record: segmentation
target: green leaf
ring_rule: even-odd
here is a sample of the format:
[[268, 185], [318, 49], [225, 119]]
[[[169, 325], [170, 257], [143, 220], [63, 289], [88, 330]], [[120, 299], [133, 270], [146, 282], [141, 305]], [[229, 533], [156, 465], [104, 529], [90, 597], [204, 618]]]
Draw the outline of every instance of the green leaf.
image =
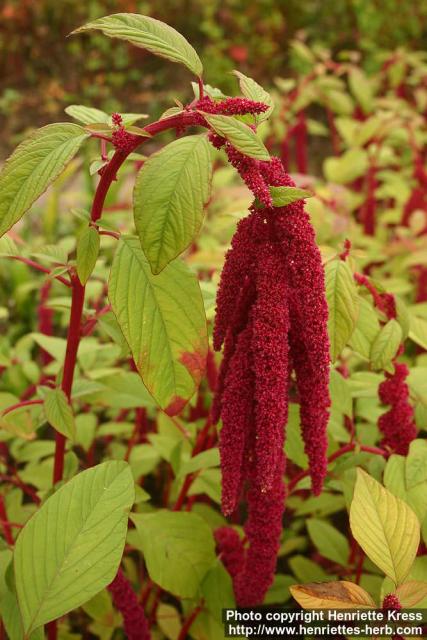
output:
[[301, 555], [297, 555], [290, 558], [289, 563], [291, 569], [296, 578], [303, 583], [314, 581], [324, 581], [333, 578], [326, 573], [317, 563]]
[[141, 245], [154, 273], [158, 273], [189, 246], [200, 229], [203, 219], [205, 205], [210, 196], [211, 170], [210, 150], [206, 134], [185, 137], [172, 142], [153, 155], [145, 162], [136, 179], [134, 194], [134, 211], [135, 225], [140, 239]]
[[82, 605], [109, 584], [115, 576], [122, 556], [127, 530], [128, 514], [134, 499], [134, 485], [129, 466], [123, 461], [110, 461], [81, 472], [50, 497], [27, 523], [18, 536], [14, 553], [14, 565], [17, 594], [24, 627], [26, 634]]
[[412, 486], [408, 486], [406, 474], [409, 469], [411, 479], [413, 470], [410, 461], [408, 465], [409, 456], [406, 458], [403, 456], [392, 454], [388, 460], [384, 472], [384, 486], [397, 497], [405, 501], [418, 517], [420, 524], [422, 524], [427, 515], [427, 503], [426, 499], [427, 489], [427, 479]]
[[37, 130], [26, 140], [20, 144], [3, 166], [0, 172], [0, 236], [10, 229], [24, 214], [53, 181], [59, 176], [67, 164], [74, 156], [88, 135], [80, 126], [68, 123], [48, 125]]
[[273, 202], [273, 206], [278, 207], [283, 207], [300, 200], [311, 197], [312, 195], [311, 193], [305, 190], [293, 187], [288, 187], [284, 186], [276, 187], [272, 186], [274, 187], [270, 187], [270, 193], [272, 197]]
[[372, 366], [374, 369], [379, 370], [384, 369], [388, 371], [393, 371], [392, 359], [395, 357], [402, 339], [402, 330], [399, 324], [395, 319], [391, 319], [382, 328], [380, 332], [372, 344], [370, 357]]
[[368, 557], [397, 585], [401, 584], [409, 573], [417, 552], [420, 539], [420, 527], [417, 517], [404, 501], [394, 496], [359, 467], [354, 494], [350, 510], [350, 524], [353, 535]]
[[109, 281], [109, 298], [115, 315], [132, 352], [138, 370], [146, 387], [161, 407], [170, 415], [178, 414], [195, 391], [204, 373], [207, 351], [207, 334], [203, 303], [197, 279], [180, 260], [172, 261], [158, 276], [153, 276], [148, 262], [140, 246], [138, 237], [121, 237], [115, 254]]
[[270, 158], [268, 151], [261, 140], [251, 128], [242, 122], [230, 116], [216, 115], [202, 113], [208, 123], [217, 134], [227, 139], [237, 150], [246, 155], [261, 160], [269, 160]]
[[356, 325], [349, 341], [349, 346], [360, 354], [360, 355], [369, 360], [373, 342], [380, 332], [380, 324], [376, 313], [371, 303], [363, 297], [359, 297], [359, 312]]
[[211, 448], [192, 457], [181, 465], [179, 472], [179, 477], [181, 477], [201, 470], [219, 466], [220, 463], [219, 452], [218, 448]]
[[350, 551], [346, 537], [326, 521], [315, 519], [314, 518], [307, 521], [307, 529], [310, 537], [313, 543], [317, 548], [320, 554], [324, 557], [343, 566], [347, 566]]
[[418, 345], [427, 351], [427, 321], [425, 318], [421, 318], [411, 313], [410, 316], [410, 326], [409, 337]]
[[308, 468], [308, 461], [307, 456], [304, 450], [304, 443], [302, 437], [300, 423], [300, 408], [298, 404], [290, 402], [289, 407], [288, 422], [286, 432], [285, 452], [287, 457], [303, 469]]
[[406, 458], [406, 462], [405, 475], [407, 488], [410, 489], [418, 485], [427, 481], [427, 441], [425, 440], [417, 439], [411, 442], [408, 455]]
[[55, 429], [64, 436], [73, 440], [75, 439], [75, 425], [73, 413], [70, 405], [64, 392], [60, 388], [46, 391], [44, 399], [44, 409], [47, 420], [51, 425]]
[[258, 114], [255, 117], [256, 122], [260, 123], [269, 118], [274, 108], [274, 103], [272, 98], [268, 92], [263, 89], [256, 81], [240, 72], [234, 69], [233, 73], [239, 80], [239, 85], [243, 95], [249, 99], [254, 101], [264, 103], [270, 107], [264, 113]]
[[350, 70], [348, 78], [351, 91], [353, 95], [361, 107], [364, 113], [367, 114], [371, 112], [373, 108], [373, 97], [371, 85], [369, 80], [363, 71], [359, 67], [354, 67]]
[[5, 237], [0, 238], [0, 257], [4, 257], [19, 256], [20, 252], [17, 246], [13, 240], [7, 236], [3, 236]]
[[324, 173], [327, 180], [333, 182], [340, 184], [346, 184], [365, 174], [368, 167], [368, 157], [365, 150], [359, 148], [355, 148], [343, 153], [339, 158], [331, 157], [326, 159], [324, 163]]
[[85, 285], [93, 271], [99, 254], [100, 242], [99, 232], [92, 226], [88, 226], [80, 233], [77, 242], [77, 258], [76, 263], [78, 276], [82, 284]]
[[[65, 112], [70, 116], [82, 123], [86, 125], [97, 123], [102, 123], [108, 125], [112, 125], [111, 116], [104, 112], [98, 109], [81, 105], [71, 105], [65, 108]], [[141, 119], [148, 118], [147, 114], [125, 113], [120, 113], [124, 125], [131, 125]]]
[[74, 34], [93, 29], [99, 29], [106, 35], [110, 37], [125, 40], [154, 54], [185, 66], [198, 77], [202, 75], [203, 67], [199, 57], [194, 49], [180, 33], [170, 26], [160, 21], [150, 17], [131, 13], [118, 13], [95, 20], [86, 24], [71, 33]]
[[195, 597], [203, 579], [215, 560], [214, 541], [210, 528], [202, 518], [196, 514], [164, 511], [159, 511], [153, 514], [132, 514], [131, 518], [137, 529], [139, 539], [150, 578], [162, 588], [179, 597], [188, 598]]
[[346, 261], [337, 259], [328, 263], [325, 268], [326, 297], [327, 297], [329, 311], [328, 324], [328, 330], [331, 348], [331, 356], [332, 362], [335, 362], [344, 347], [350, 338], [356, 325], [359, 311], [359, 304], [357, 291], [352, 272]]
[[102, 110], [95, 108], [82, 105], [71, 105], [65, 108], [65, 113], [76, 120], [86, 125], [96, 123], [102, 123], [109, 124], [110, 120], [110, 116]]

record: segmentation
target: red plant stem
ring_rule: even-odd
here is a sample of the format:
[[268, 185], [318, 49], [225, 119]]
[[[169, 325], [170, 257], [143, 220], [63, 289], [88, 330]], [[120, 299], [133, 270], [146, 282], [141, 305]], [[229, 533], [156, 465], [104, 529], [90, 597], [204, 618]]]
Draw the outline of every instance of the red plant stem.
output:
[[95, 328], [97, 323], [98, 319], [110, 311], [111, 311], [111, 305], [106, 305], [95, 314], [95, 316], [90, 318], [82, 328], [81, 332], [83, 336], [87, 336], [91, 334]]
[[[72, 296], [70, 321], [68, 333], [63, 375], [61, 387], [70, 402], [73, 380], [78, 348], [80, 340], [80, 329], [84, 300], [85, 288], [80, 282], [76, 275], [72, 275], [72, 282], [73, 287]], [[53, 477], [53, 484], [59, 482], [63, 477], [65, 445], [66, 437], [56, 431], [55, 438], [56, 442]]]
[[177, 640], [185, 640], [190, 629], [195, 620], [200, 613], [203, 609], [203, 600], [198, 606], [194, 608], [184, 623], [181, 629]]
[[0, 519], [6, 541], [10, 546], [14, 546], [14, 539], [12, 533], [12, 524], [8, 521], [4, 497], [1, 493], [0, 495]]
[[35, 399], [33, 400], [28, 400], [17, 403], [8, 407], [2, 412], [2, 416], [5, 416], [15, 410], [35, 405], [39, 405], [43, 404], [43, 400], [39, 399]]
[[120, 239], [120, 235], [122, 235], [118, 232], [104, 230], [100, 230], [98, 231], [99, 235], [109, 236], [115, 238], [116, 240]]
[[[46, 274], [50, 274], [51, 270], [43, 266], [32, 260], [25, 258], [22, 256], [7, 256], [11, 259], [22, 262], [28, 266]], [[58, 275], [53, 277], [66, 286], [71, 287], [72, 285], [70, 281], [63, 277]]]
[[18, 487], [32, 499], [35, 504], [39, 505], [41, 502], [41, 500], [34, 489], [25, 483], [15, 474], [15, 477], [8, 475], [4, 474], [0, 474], [0, 481], [9, 483], [14, 485]]
[[[178, 511], [182, 509], [185, 500], [187, 496], [189, 490], [197, 474], [190, 474], [186, 476], [177, 500], [173, 508], [173, 511]], [[211, 421], [209, 416], [206, 422], [205, 426], [199, 433], [197, 437], [195, 445], [192, 453], [192, 457], [196, 456], [199, 453], [204, 450], [207, 439], [211, 425]]]
[[[345, 454], [355, 450], [358, 446], [358, 443], [353, 442], [343, 446], [338, 450], [331, 455], [328, 459], [328, 465], [334, 461], [338, 458]], [[291, 493], [296, 486], [303, 478], [308, 477], [310, 473], [309, 470], [301, 472], [291, 479], [288, 485], [288, 492]], [[384, 456], [388, 455], [386, 450], [375, 447], [363, 446], [359, 446], [360, 451], [374, 454]]]
[[12, 528], [16, 528], [21, 529], [25, 526], [23, 524], [6, 520], [3, 520], [1, 517], [0, 519], [0, 523], [2, 526], [6, 526]]

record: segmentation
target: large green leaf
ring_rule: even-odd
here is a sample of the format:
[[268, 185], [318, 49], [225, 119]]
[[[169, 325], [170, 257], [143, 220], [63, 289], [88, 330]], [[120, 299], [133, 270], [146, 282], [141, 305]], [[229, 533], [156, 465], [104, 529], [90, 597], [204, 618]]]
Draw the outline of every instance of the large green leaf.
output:
[[359, 310], [358, 295], [351, 270], [346, 261], [337, 259], [328, 263], [325, 269], [326, 295], [328, 303], [329, 312], [328, 323], [328, 329], [331, 347], [331, 356], [333, 363], [338, 358], [342, 350], [350, 338], [356, 325]]
[[206, 114], [202, 114], [208, 123], [217, 134], [227, 139], [237, 150], [246, 155], [261, 160], [269, 161], [270, 157], [268, 151], [261, 140], [249, 126], [238, 120], [230, 116]]
[[201, 61], [195, 50], [182, 35], [169, 25], [150, 17], [131, 13], [118, 13], [95, 20], [86, 24], [72, 32], [73, 34], [94, 29], [99, 29], [107, 36], [128, 41], [136, 46], [143, 48], [159, 56], [184, 65], [197, 76], [201, 76], [203, 69]]
[[14, 553], [14, 563], [16, 587], [26, 637], [41, 625], [58, 618], [86, 602], [111, 582], [116, 574], [122, 556], [127, 530], [128, 514], [134, 499], [134, 484], [129, 466], [123, 461], [110, 461], [84, 471], [76, 476], [51, 496], [27, 523], [18, 536]]
[[160, 511], [152, 514], [133, 514], [131, 517], [136, 526], [147, 569], [151, 579], [164, 589], [175, 595], [186, 598], [195, 597], [202, 581], [209, 569], [215, 561], [214, 542], [211, 529], [201, 517], [195, 514], [179, 512]]
[[203, 220], [204, 206], [210, 195], [211, 170], [210, 149], [206, 134], [183, 137], [174, 141], [150, 157], [144, 164], [137, 177], [134, 193], [134, 211], [135, 223], [142, 247], [154, 273], [158, 273], [172, 260], [188, 247], [200, 229]]
[[109, 296], [112, 308], [130, 348], [138, 370], [147, 388], [161, 407], [170, 415], [178, 414], [195, 391], [204, 372], [207, 352], [207, 331], [202, 298], [197, 279], [180, 260], [172, 261], [158, 276], [153, 276], [148, 262], [141, 248], [137, 237], [121, 237], [115, 254], [109, 281]]
[[350, 513], [350, 524], [353, 535], [368, 557], [397, 585], [402, 583], [408, 574], [414, 561], [417, 552], [420, 539], [420, 525], [415, 514], [404, 501], [396, 497], [380, 485], [377, 481], [359, 468]]
[[84, 140], [90, 135], [78, 125], [69, 123], [46, 125], [35, 132], [26, 140], [20, 144], [4, 165], [0, 173], [0, 236], [10, 229], [24, 214], [53, 181], [59, 176], [67, 164], [74, 156]]

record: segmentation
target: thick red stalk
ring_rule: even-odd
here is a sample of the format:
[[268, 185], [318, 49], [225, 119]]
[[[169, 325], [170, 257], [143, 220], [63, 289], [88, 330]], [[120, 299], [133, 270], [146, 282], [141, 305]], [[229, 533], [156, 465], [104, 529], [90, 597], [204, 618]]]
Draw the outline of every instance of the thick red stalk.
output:
[[[73, 289], [72, 294], [71, 311], [63, 373], [63, 377], [61, 387], [68, 399], [70, 401], [78, 348], [80, 340], [80, 328], [84, 302], [85, 288], [77, 277], [73, 275], [72, 282]], [[55, 452], [53, 478], [53, 485], [63, 479], [63, 474], [66, 437], [56, 431], [55, 437], [56, 445]]]

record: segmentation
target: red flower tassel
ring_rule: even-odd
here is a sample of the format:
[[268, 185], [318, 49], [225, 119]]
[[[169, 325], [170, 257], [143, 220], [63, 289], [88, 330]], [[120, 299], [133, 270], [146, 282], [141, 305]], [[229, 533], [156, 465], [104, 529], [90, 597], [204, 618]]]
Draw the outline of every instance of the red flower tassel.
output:
[[112, 596], [114, 606], [121, 612], [123, 619], [124, 630], [128, 640], [150, 640], [151, 636], [146, 618], [142, 607], [139, 603], [130, 583], [120, 568], [118, 573], [108, 588]]
[[224, 144], [230, 161], [262, 204], [252, 206], [250, 215], [239, 224], [224, 266], [217, 298], [217, 309], [214, 333], [214, 347], [218, 350], [225, 345], [212, 412], [214, 422], [221, 417], [220, 450], [223, 476], [222, 505], [224, 513], [228, 515], [234, 511], [245, 488], [248, 506], [248, 519], [244, 529], [249, 543], [241, 569], [235, 577], [234, 584], [238, 605], [251, 606], [261, 603], [273, 579], [281, 530], [284, 505], [284, 435], [287, 419], [290, 371], [294, 368], [300, 400], [302, 431], [309, 460], [314, 494], [320, 493], [326, 472], [326, 431], [329, 403], [329, 342], [327, 332], [327, 307], [325, 295], [323, 269], [313, 230], [301, 201], [282, 208], [271, 207], [270, 186], [295, 186], [276, 157], [267, 162], [247, 158], [217, 137], [212, 137], [212, 143], [219, 148]]
[[379, 418], [378, 422], [378, 426], [384, 437], [381, 443], [382, 446], [387, 446], [396, 453], [402, 455], [407, 455], [410, 443], [416, 438], [417, 434], [413, 413], [413, 409], [409, 401], [409, 388], [405, 381], [409, 373], [407, 366], [401, 363], [394, 363], [394, 374], [386, 373], [386, 380], [379, 385], [379, 396], [382, 403], [386, 405], [390, 405], [390, 409]]

